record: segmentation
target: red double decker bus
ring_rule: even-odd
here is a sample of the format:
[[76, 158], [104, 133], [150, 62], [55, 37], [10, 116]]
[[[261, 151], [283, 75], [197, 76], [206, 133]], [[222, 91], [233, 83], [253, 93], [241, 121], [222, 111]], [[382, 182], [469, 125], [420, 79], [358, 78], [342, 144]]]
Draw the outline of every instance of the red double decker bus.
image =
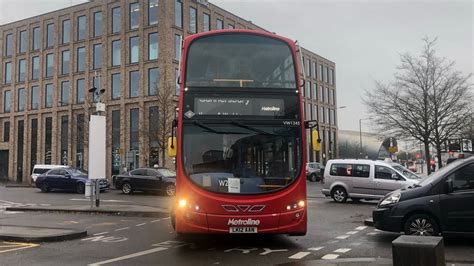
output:
[[169, 141], [169, 154], [175, 154], [177, 163], [176, 200], [171, 213], [172, 223], [177, 233], [269, 233], [299, 235], [306, 234], [307, 226], [305, 163], [305, 135], [298, 67], [297, 48], [294, 41], [266, 32], [246, 30], [222, 30], [196, 34], [185, 38], [183, 45], [180, 78], [179, 116], [177, 122], [177, 137]]

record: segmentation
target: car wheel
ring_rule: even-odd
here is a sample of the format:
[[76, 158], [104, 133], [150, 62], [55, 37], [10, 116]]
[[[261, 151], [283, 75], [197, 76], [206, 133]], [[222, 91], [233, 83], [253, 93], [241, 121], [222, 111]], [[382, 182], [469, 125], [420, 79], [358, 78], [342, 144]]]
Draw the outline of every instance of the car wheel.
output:
[[406, 222], [404, 227], [406, 235], [429, 236], [435, 236], [439, 235], [439, 228], [436, 221], [432, 217], [428, 215], [422, 214], [416, 214], [408, 218]]
[[317, 182], [317, 178], [316, 174], [311, 174], [310, 177], [310, 181], [313, 182]]
[[45, 180], [41, 186], [41, 190], [44, 194], [45, 193], [49, 192], [50, 188], [48, 183], [47, 183]]
[[122, 188], [121, 189], [124, 194], [128, 195], [132, 193], [133, 191], [131, 184], [127, 182], [125, 182], [122, 186]]
[[174, 196], [176, 192], [176, 188], [174, 184], [168, 184], [166, 187], [166, 195], [169, 196]]
[[79, 194], [84, 194], [85, 192], [85, 184], [83, 183], [78, 183], [76, 186], [76, 193]]
[[333, 189], [331, 193], [331, 196], [334, 200], [335, 201], [339, 203], [343, 203], [346, 202], [347, 198], [348, 198], [346, 190], [342, 187], [338, 186]]

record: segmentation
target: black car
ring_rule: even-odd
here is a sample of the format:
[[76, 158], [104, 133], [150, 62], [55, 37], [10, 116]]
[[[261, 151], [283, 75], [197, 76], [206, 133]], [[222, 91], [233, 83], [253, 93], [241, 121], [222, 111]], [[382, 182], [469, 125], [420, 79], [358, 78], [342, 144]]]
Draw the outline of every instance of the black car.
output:
[[396, 232], [403, 232], [410, 235], [438, 235], [441, 233], [444, 235], [451, 234], [470, 235], [474, 236], [474, 156], [463, 160], [457, 160], [439, 170], [428, 177], [422, 180], [419, 184], [389, 193], [380, 201], [377, 207], [373, 212], [373, 218], [375, 227], [380, 230]]
[[[85, 185], [88, 180], [88, 176], [87, 171], [70, 167], [62, 167], [60, 168], [54, 168], [50, 170], [45, 173], [38, 176], [35, 183], [36, 187], [41, 189], [42, 192], [48, 192], [51, 190], [64, 190], [73, 191], [80, 194], [85, 194]], [[102, 192], [106, 191], [110, 186], [109, 182], [105, 179], [99, 179], [99, 185]]]
[[125, 194], [130, 194], [134, 191], [157, 191], [165, 193], [169, 196], [174, 196], [176, 191], [175, 182], [176, 184], [176, 173], [170, 169], [164, 168], [138, 168], [123, 174], [119, 175], [113, 177], [115, 187], [121, 190]]

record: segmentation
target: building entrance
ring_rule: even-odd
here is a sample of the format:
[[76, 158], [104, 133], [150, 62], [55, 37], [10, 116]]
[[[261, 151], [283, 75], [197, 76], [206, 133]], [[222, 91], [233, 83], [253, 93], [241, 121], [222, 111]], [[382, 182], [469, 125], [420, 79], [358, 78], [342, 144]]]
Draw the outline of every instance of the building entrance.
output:
[[7, 150], [0, 150], [0, 180], [3, 179], [8, 179], [8, 173], [9, 167], [8, 169], [9, 159], [9, 151]]

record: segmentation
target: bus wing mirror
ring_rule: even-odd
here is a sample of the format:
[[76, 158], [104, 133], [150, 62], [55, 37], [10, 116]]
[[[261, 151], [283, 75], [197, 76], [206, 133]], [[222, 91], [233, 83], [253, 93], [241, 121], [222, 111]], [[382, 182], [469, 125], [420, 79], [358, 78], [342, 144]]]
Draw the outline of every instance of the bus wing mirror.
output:
[[320, 151], [321, 149], [321, 139], [320, 139], [318, 130], [313, 130], [313, 128], [311, 134], [313, 135], [311, 136], [312, 142], [312, 147], [313, 151]]
[[177, 152], [177, 148], [176, 137], [169, 137], [168, 139], [167, 148], [167, 152], [169, 157], [176, 157]]

